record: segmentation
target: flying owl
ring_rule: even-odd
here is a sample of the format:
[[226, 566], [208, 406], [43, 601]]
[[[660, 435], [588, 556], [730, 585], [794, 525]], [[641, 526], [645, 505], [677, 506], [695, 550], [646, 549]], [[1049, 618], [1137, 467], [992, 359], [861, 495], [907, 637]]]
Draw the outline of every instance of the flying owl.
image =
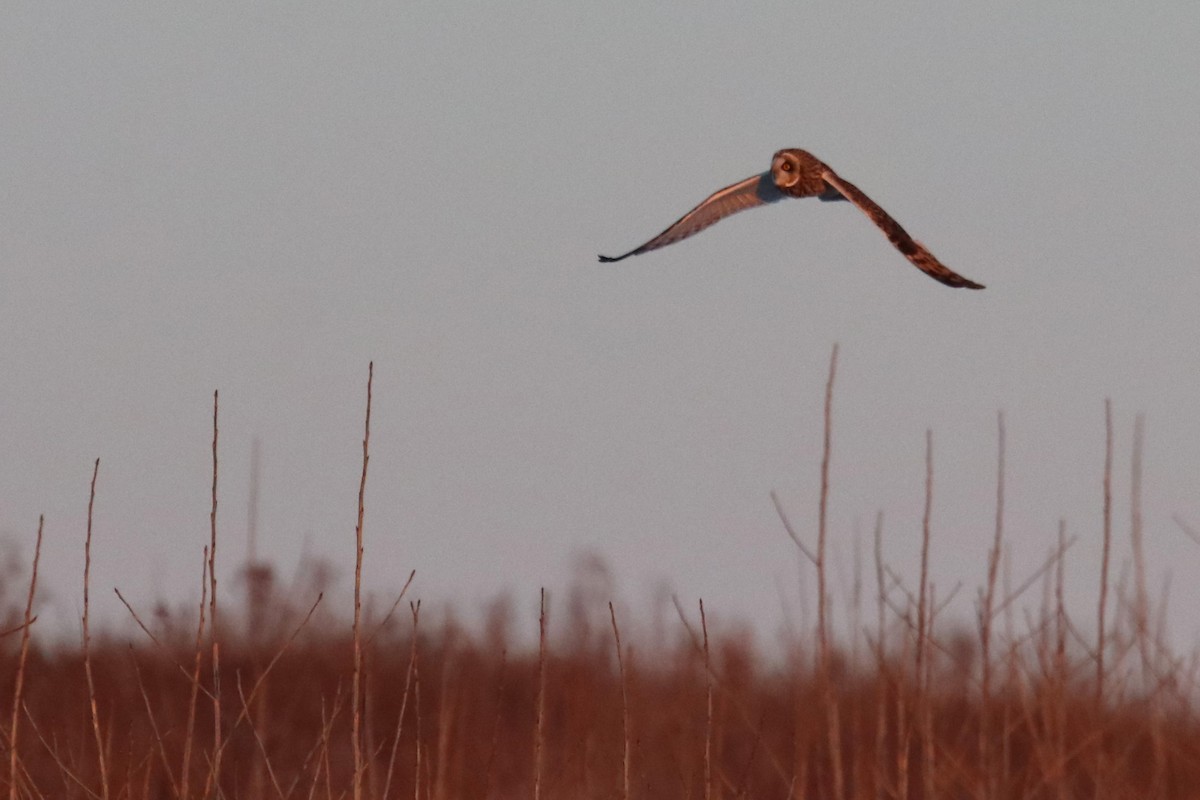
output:
[[693, 235], [734, 213], [790, 197], [816, 197], [824, 201], [849, 200], [865, 213], [883, 232], [892, 244], [920, 270], [947, 286], [980, 289], [985, 287], [951, 271], [920, 243], [915, 240], [884, 210], [853, 184], [837, 175], [831, 168], [806, 151], [792, 148], [778, 151], [773, 158], [770, 170], [717, 191], [657, 236], [633, 250], [617, 257], [599, 256], [601, 262], [613, 262], [665, 246]]

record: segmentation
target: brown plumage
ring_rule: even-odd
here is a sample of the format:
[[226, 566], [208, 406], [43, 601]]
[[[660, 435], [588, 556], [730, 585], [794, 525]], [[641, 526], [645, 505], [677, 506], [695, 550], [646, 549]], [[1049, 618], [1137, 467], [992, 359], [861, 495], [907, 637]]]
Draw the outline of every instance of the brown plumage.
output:
[[911, 237], [892, 217], [853, 184], [843, 179], [825, 164], [806, 151], [792, 148], [778, 151], [774, 156], [770, 170], [727, 187], [713, 194], [657, 236], [632, 251], [616, 257], [600, 256], [600, 262], [613, 262], [668, 245], [695, 234], [731, 214], [788, 197], [817, 197], [824, 201], [848, 200], [866, 214], [884, 233], [892, 244], [923, 272], [947, 286], [980, 289], [984, 287], [950, 270], [922, 245]]

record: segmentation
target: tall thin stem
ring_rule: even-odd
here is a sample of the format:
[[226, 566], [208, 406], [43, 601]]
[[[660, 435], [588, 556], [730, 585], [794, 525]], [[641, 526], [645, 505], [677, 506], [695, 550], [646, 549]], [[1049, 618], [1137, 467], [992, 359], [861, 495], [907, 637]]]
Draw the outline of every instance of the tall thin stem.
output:
[[920, 578], [918, 609], [916, 653], [916, 679], [918, 684], [919, 718], [922, 731], [922, 773], [926, 797], [933, 797], [933, 751], [931, 712], [929, 691], [930, 684], [928, 644], [932, 622], [932, 588], [929, 583], [928, 568], [930, 547], [933, 488], [933, 438], [931, 429], [926, 430], [926, 465], [925, 500], [923, 517]]
[[[1102, 559], [1099, 582], [1099, 593], [1097, 615], [1096, 672], [1094, 709], [1099, 713], [1103, 711], [1106, 698], [1107, 602], [1108, 597], [1112, 535], [1112, 481], [1114, 444], [1112, 398], [1105, 398], [1105, 452], [1102, 482], [1103, 501], [1102, 546]], [[1103, 736], [1096, 750], [1096, 800], [1102, 800], [1106, 794], [1104, 778], [1109, 765], [1104, 756]]]
[[1142, 475], [1144, 428], [1144, 416], [1139, 413], [1135, 418], [1133, 437], [1131, 468], [1131, 526], [1130, 531], [1135, 591], [1134, 608], [1134, 622], [1142, 665], [1143, 679], [1149, 681], [1153, 676], [1149, 637], [1149, 604], [1146, 583], [1146, 567], [1143, 545], [1142, 502]]
[[109, 784], [106, 753], [100, 726], [90, 650], [90, 634], [89, 619], [90, 613], [89, 592], [94, 505], [96, 494], [96, 485], [100, 461], [97, 457], [91, 481], [87, 515], [85, 546], [85, 563], [83, 583], [82, 643], [85, 672], [88, 690], [90, 717], [97, 750], [97, 756], [101, 780], [101, 795], [104, 800], [109, 799]]
[[[877, 605], [877, 634], [876, 655], [877, 681], [879, 697], [876, 703], [876, 735], [875, 739], [876, 771], [876, 797], [888, 796], [887, 762], [885, 757], [888, 720], [888, 706], [887, 699], [890, 682], [887, 655], [886, 614], [887, 596], [882, 548], [883, 522], [883, 511], [878, 511], [876, 517], [874, 532], [874, 557], [876, 577]], [[897, 686], [898, 697], [900, 692]]]
[[197, 709], [200, 689], [203, 652], [203, 639], [206, 621], [205, 612], [208, 589], [208, 548], [204, 547], [201, 574], [201, 591], [198, 612], [198, 619], [193, 654], [193, 667], [190, 676], [190, 694], [184, 738], [179, 788], [177, 794], [180, 800], [187, 800], [190, 793], [190, 771]]
[[217, 788], [216, 794], [220, 794], [219, 788], [222, 751], [221, 709], [220, 656], [217, 616], [217, 579], [215, 567], [217, 540], [218, 480], [218, 449], [219, 429], [218, 424], [219, 392], [214, 390], [213, 399], [212, 477], [210, 522], [210, 539], [208, 573], [210, 586], [209, 597], [209, 613], [213, 690], [212, 696], [213, 712], [213, 755], [210, 772], [211, 781]]
[[544, 731], [546, 670], [546, 613], [545, 590], [543, 586], [540, 595], [539, 628], [539, 659], [538, 688], [534, 748], [534, 787], [533, 796], [534, 800], [540, 800], [543, 768]]
[[1113, 456], [1113, 420], [1111, 399], [1105, 398], [1105, 453], [1103, 479], [1103, 538], [1098, 607], [1097, 632], [1096, 703], [1098, 710], [1104, 701], [1106, 634], [1106, 610], [1112, 534], [1112, 478]]
[[709, 640], [703, 600], [700, 599], [699, 604], [703, 641], [703, 650], [706, 678], [706, 728], [704, 758], [704, 800], [712, 800], [712, 766], [713, 722], [713, 678], [710, 655]]
[[39, 516], [37, 535], [30, 583], [24, 615], [17, 671], [13, 693], [13, 701], [11, 721], [9, 732], [9, 800], [16, 800], [20, 795], [18, 789], [18, 732], [26, 666], [33, 618], [32, 611], [35, 598], [39, 563], [44, 524], [44, 516]]
[[833, 796], [845, 797], [841, 745], [840, 717], [836, 691], [831, 676], [831, 650], [829, 640], [828, 599], [826, 554], [827, 542], [827, 517], [831, 452], [833, 390], [836, 374], [838, 347], [836, 342], [832, 348], [824, 401], [823, 449], [822, 453], [818, 524], [818, 536], [816, 564], [818, 583], [818, 671], [828, 730], [828, 742], [833, 783]]
[[362, 781], [364, 766], [362, 750], [362, 705], [361, 690], [362, 674], [361, 605], [361, 582], [364, 547], [363, 546], [364, 504], [369, 456], [369, 445], [373, 374], [373, 360], [369, 365], [364, 429], [362, 466], [358, 496], [356, 535], [356, 549], [353, 624], [352, 728], [352, 746], [354, 762], [353, 785], [353, 800], [362, 800]]
[[819, 503], [817, 557], [818, 589], [818, 637], [822, 669], [827, 665], [829, 656], [827, 608], [827, 584], [825, 564], [825, 558], [827, 539], [827, 517], [832, 424], [832, 407], [833, 389], [836, 372], [838, 346], [835, 342], [832, 349], [824, 402], [824, 421]]
[[1002, 411], [997, 414], [997, 434], [998, 438], [996, 504], [995, 523], [993, 543], [988, 555], [986, 583], [982, 606], [979, 612], [981, 657], [981, 701], [978, 749], [980, 764], [980, 796], [986, 798], [993, 796], [994, 777], [990, 768], [992, 749], [991, 742], [992, 732], [991, 728], [993, 660], [991, 649], [996, 589], [1003, 537], [1006, 432], [1004, 415]]
[[403, 728], [403, 722], [408, 702], [417, 659], [418, 628], [420, 601], [411, 606], [413, 623], [410, 648], [410, 656], [400, 708], [397, 714], [397, 721], [389, 759], [387, 772], [381, 797], [386, 800], [390, 795], [390, 788], [394, 773], [397, 753]]
[[623, 748], [622, 753], [622, 768], [623, 776], [621, 800], [629, 800], [630, 794], [630, 765], [629, 760], [630, 732], [628, 708], [628, 692], [621, 641], [613, 604], [610, 600], [609, 607], [614, 637], [617, 659], [619, 678], [621, 686]]
[[926, 430], [926, 465], [925, 496], [922, 527], [922, 541], [917, 616], [917, 635], [915, 659], [918, 681], [922, 680], [926, 648], [928, 593], [928, 569], [931, 532], [932, 499], [933, 483], [933, 439], [931, 429]]

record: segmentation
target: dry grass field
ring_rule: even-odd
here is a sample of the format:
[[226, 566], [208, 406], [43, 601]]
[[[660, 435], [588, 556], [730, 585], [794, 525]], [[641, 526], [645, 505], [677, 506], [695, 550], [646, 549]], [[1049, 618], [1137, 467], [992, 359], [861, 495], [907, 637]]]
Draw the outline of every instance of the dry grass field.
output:
[[[941, 624], [937, 598], [925, 575], [908, 587], [876, 556], [873, 604], [863, 604], [857, 642], [830, 631], [823, 513], [818, 542], [796, 539], [818, 580], [817, 620], [783, 658], [762, 652], [744, 631], [709, 626], [702, 606], [681, 605], [673, 631], [656, 637], [636, 608], [615, 612], [607, 602], [554, 604], [530, 648], [500, 601], [481, 628], [465, 628], [444, 613], [424, 615], [398, 585], [393, 611], [355, 607], [344, 614], [321, 607], [318, 587], [282, 592], [262, 563], [246, 568], [246, 603], [215, 602], [208, 561], [195, 578], [205, 597], [187, 613], [130, 608], [141, 631], [134, 645], [88, 629], [86, 573], [82, 646], [67, 648], [42, 641], [36, 620], [36, 557], [22, 575], [6, 578], [0, 660], [0, 792], [11, 798], [315, 798], [711, 800], [809, 798], [1200, 798], [1200, 723], [1195, 712], [1197, 655], [1169, 653], [1144, 586], [1136, 520], [1129, 582], [1098, 576], [1095, 616], [1075, 624], [1061, 599], [1064, 545], [1034, 575], [1006, 577], [1003, 565], [1003, 422], [1000, 418], [996, 539], [981, 559], [977, 625], [970, 630]], [[217, 416], [214, 402], [214, 512], [217, 494]], [[827, 394], [826, 425], [829, 433], [834, 360]], [[362, 475], [367, 483], [369, 398]], [[1113, 528], [1105, 499], [1105, 553]], [[366, 502], [360, 493], [359, 536]]]

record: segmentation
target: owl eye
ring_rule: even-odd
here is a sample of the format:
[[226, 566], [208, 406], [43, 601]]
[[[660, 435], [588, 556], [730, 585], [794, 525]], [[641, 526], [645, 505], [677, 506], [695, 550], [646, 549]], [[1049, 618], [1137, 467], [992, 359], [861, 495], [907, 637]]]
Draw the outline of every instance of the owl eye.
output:
[[791, 162], [785, 161], [781, 164], [781, 169], [786, 172], [792, 171], [793, 167]]

